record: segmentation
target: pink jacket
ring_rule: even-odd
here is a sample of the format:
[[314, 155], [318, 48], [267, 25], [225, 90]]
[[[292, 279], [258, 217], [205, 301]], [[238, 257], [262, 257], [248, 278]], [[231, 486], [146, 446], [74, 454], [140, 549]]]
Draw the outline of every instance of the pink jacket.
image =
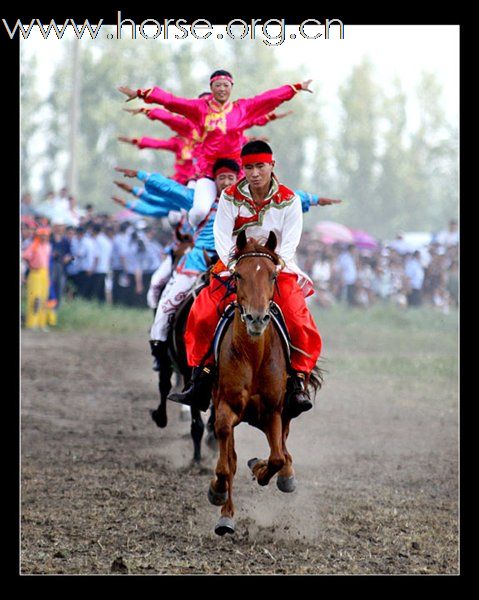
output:
[[159, 120], [179, 135], [187, 139], [190, 143], [194, 164], [187, 173], [189, 180], [197, 177], [197, 162], [200, 150], [199, 144], [201, 137], [199, 130], [189, 119], [160, 108], [154, 108], [148, 110], [146, 114], [150, 120]]
[[193, 159], [193, 144], [192, 140], [181, 136], [174, 136], [165, 140], [155, 138], [145, 137], [136, 140], [136, 145], [141, 149], [147, 148], [167, 150], [175, 153], [175, 170], [172, 179], [184, 185], [191, 179], [195, 178], [195, 165]]
[[212, 167], [216, 159], [221, 157], [239, 160], [243, 139], [243, 132], [247, 127], [251, 127], [254, 119], [262, 117], [275, 110], [281, 103], [291, 99], [301, 88], [301, 84], [282, 86], [247, 99], [241, 99], [221, 105], [212, 98], [188, 99], [175, 96], [158, 87], [137, 90], [137, 95], [142, 98], [148, 103], [155, 103], [163, 105], [167, 109], [182, 115], [188, 119], [201, 131], [202, 143], [198, 158], [198, 166], [200, 176], [212, 177]]
[[28, 262], [31, 269], [39, 269], [41, 268], [48, 269], [51, 252], [51, 246], [50, 242], [38, 243], [34, 241], [23, 251], [22, 258]]

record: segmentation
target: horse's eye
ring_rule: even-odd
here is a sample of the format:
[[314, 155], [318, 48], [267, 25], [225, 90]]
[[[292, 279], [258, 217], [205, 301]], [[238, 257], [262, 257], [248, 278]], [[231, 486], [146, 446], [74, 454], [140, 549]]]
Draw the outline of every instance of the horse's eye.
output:
[[240, 274], [239, 273], [235, 273], [234, 275], [236, 279], [236, 280], [240, 280], [242, 279]]

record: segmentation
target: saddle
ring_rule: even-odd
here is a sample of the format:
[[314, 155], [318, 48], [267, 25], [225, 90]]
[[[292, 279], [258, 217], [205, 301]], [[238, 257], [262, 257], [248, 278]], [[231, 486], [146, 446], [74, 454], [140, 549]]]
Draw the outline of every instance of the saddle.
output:
[[[288, 368], [290, 367], [291, 341], [285, 320], [283, 314], [279, 305], [272, 301], [270, 308], [270, 312], [274, 326], [275, 326], [279, 334], [284, 347]], [[236, 302], [231, 302], [225, 309], [215, 330], [213, 344], [213, 348], [215, 363], [218, 363], [219, 350], [223, 339], [226, 332], [233, 319], [236, 306]]]

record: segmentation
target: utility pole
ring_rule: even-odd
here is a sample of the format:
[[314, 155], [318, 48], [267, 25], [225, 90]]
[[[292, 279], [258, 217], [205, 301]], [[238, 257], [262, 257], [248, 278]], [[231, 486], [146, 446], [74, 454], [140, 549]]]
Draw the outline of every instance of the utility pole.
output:
[[78, 176], [77, 153], [78, 126], [79, 122], [80, 110], [81, 78], [80, 40], [74, 39], [72, 42], [72, 92], [70, 104], [69, 133], [69, 153], [70, 161], [68, 171], [68, 188], [70, 193], [76, 198], [78, 193]]

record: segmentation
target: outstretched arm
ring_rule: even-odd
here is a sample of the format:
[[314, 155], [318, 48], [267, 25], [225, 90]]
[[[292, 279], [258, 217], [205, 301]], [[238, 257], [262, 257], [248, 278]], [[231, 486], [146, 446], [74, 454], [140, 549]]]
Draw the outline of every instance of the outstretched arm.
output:
[[295, 192], [299, 197], [301, 201], [302, 207], [302, 212], [308, 212], [311, 206], [325, 206], [329, 205], [338, 204], [342, 202], [342, 200], [336, 199], [332, 199], [320, 197], [318, 195], [305, 192], [301, 190], [296, 190]]
[[135, 145], [137, 144], [138, 138], [131, 138], [124, 136], [118, 136], [117, 139], [122, 142], [130, 144]]
[[142, 170], [138, 170], [128, 169], [117, 167], [113, 167], [117, 171], [123, 173], [124, 177], [137, 178], [142, 181], [146, 182], [151, 178], [151, 174], [147, 172]]
[[170, 211], [168, 207], [157, 206], [140, 200], [134, 200], [126, 203], [126, 207], [135, 212], [142, 215], [157, 218], [162, 218], [167, 216]]
[[147, 108], [144, 112], [150, 120], [159, 120], [178, 134], [184, 136], [190, 136], [194, 127], [193, 123], [183, 116], [181, 116], [160, 108], [153, 108], [149, 109]]
[[133, 193], [133, 186], [124, 182], [119, 181], [115, 180], [114, 183], [121, 189], [129, 193]]
[[146, 136], [139, 138], [131, 138], [123, 136], [118, 136], [118, 140], [122, 142], [131, 144], [136, 146], [140, 149], [148, 148], [155, 149], [162, 149], [174, 152], [177, 152], [179, 149], [179, 140], [176, 136], [165, 140], [156, 138], [146, 137]]
[[258, 118], [272, 112], [282, 103], [291, 99], [300, 91], [313, 92], [308, 88], [312, 80], [308, 80], [303, 82], [292, 85], [285, 85], [275, 89], [269, 90], [261, 94], [248, 99], [244, 99], [239, 101], [245, 112], [245, 122], [247, 123], [256, 118]]
[[114, 167], [115, 170], [119, 172], [123, 173], [124, 177], [134, 178], [138, 177], [138, 172], [137, 170], [129, 169], [118, 167]]
[[126, 207], [127, 202], [123, 199], [119, 197], [115, 196], [112, 196], [112, 199], [113, 201], [121, 206]]
[[290, 115], [295, 111], [290, 110], [282, 113], [274, 112], [258, 117], [253, 118], [250, 123], [245, 126], [248, 128], [255, 126], [264, 126], [270, 122], [275, 120], [279, 120], [284, 118]]
[[170, 151], [176, 153], [180, 148], [180, 141], [178, 137], [174, 137], [167, 139], [162, 139], [146, 137], [142, 137], [137, 141], [137, 145], [139, 149], [149, 148], [159, 150], [165, 150]]
[[135, 90], [126, 86], [119, 86], [118, 90], [127, 96], [127, 102], [137, 97], [142, 99], [147, 103], [153, 103], [160, 104], [169, 110], [184, 116], [191, 120], [194, 124], [200, 124], [202, 119], [203, 112], [202, 108], [205, 104], [205, 101], [201, 99], [188, 99], [174, 95], [156, 86], [152, 88], [140, 89]]

